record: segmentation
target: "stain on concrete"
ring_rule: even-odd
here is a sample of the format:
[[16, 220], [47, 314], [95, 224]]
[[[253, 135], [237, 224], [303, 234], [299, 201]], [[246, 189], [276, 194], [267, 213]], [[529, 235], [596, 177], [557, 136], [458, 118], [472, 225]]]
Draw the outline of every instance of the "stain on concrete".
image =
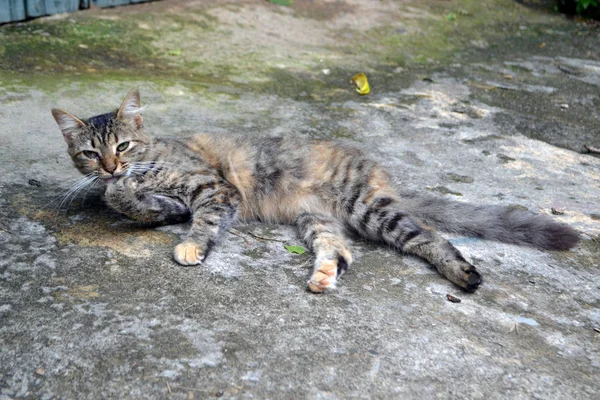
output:
[[446, 195], [448, 195], [448, 194], [456, 196], [462, 196], [462, 193], [454, 191], [451, 190], [443, 186], [435, 186], [437, 187], [429, 188], [427, 189], [433, 191]]
[[451, 182], [464, 183], [472, 183], [475, 181], [472, 177], [464, 175], [461, 175], [453, 173], [447, 173], [444, 177], [444, 179]]

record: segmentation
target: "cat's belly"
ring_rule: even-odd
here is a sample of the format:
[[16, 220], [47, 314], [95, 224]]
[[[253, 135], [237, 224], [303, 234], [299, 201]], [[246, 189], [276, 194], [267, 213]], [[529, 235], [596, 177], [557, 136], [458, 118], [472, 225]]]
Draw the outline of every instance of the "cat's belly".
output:
[[240, 217], [243, 219], [258, 219], [274, 223], [278, 223], [289, 224], [293, 223], [297, 216], [304, 212], [308, 212], [318, 214], [322, 214], [330, 212], [322, 200], [314, 194], [288, 194], [286, 195], [273, 195], [257, 199], [248, 199], [242, 202], [240, 210]]

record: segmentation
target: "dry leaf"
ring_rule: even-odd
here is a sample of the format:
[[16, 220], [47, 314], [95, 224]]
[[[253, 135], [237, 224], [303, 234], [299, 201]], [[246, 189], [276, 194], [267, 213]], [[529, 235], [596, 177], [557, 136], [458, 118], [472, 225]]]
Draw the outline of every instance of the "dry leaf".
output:
[[367, 78], [365, 74], [361, 72], [352, 77], [351, 81], [355, 84], [357, 88], [356, 89], [359, 94], [364, 95], [370, 93], [370, 87]]
[[461, 299], [454, 296], [450, 294], [447, 294], [446, 296], [448, 301], [455, 303], [460, 303], [461, 301]]

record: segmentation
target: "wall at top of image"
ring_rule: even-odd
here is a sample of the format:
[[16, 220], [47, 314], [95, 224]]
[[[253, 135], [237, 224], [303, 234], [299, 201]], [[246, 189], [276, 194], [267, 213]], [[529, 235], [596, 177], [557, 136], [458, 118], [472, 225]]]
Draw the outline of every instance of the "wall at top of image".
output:
[[91, 6], [100, 8], [117, 6], [148, 1], [150, 0], [0, 0], [0, 24], [10, 22], [15, 22], [38, 17], [60, 13], [73, 12], [82, 9], [87, 9]]

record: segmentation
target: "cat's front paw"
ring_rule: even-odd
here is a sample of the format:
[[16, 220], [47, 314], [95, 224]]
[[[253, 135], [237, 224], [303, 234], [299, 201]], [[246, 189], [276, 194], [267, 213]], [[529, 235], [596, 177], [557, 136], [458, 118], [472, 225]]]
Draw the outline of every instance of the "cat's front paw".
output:
[[120, 176], [122, 177], [119, 177], [115, 184], [120, 185], [130, 190], [134, 190], [138, 188], [139, 183], [136, 177]]
[[137, 182], [133, 178], [125, 177], [119, 177], [118, 179], [110, 178], [115, 180], [105, 180], [106, 186], [106, 198], [110, 201], [114, 201], [118, 202], [120, 199], [125, 198], [132, 196], [137, 186]]
[[206, 255], [205, 252], [199, 244], [191, 242], [183, 242], [176, 246], [174, 250], [174, 258], [177, 263], [188, 266], [201, 264], [204, 259]]

